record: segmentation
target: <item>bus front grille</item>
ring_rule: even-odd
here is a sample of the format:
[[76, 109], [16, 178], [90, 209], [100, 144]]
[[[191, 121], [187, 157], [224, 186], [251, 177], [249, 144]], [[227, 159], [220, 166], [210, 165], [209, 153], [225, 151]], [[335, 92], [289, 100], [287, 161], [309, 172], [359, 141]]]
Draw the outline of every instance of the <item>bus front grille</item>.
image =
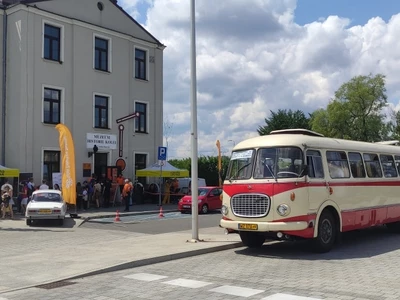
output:
[[235, 216], [242, 217], [263, 217], [267, 215], [269, 211], [270, 207], [270, 199], [267, 195], [261, 194], [240, 194], [234, 195], [231, 199], [231, 204], [232, 210]]

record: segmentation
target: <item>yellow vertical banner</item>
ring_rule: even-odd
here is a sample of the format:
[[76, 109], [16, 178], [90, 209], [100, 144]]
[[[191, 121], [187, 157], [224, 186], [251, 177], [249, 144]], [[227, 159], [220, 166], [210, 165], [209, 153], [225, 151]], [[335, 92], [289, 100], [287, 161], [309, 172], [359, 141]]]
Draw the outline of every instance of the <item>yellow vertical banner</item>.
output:
[[75, 160], [74, 145], [72, 137], [70, 130], [66, 126], [62, 124], [57, 124], [56, 128], [59, 132], [59, 143], [61, 151], [62, 169], [62, 194], [65, 202], [69, 204], [76, 205], [76, 183]]
[[221, 172], [222, 166], [221, 155], [220, 142], [221, 141], [217, 140], [216, 144], [218, 151], [218, 167], [219, 181], [219, 185], [221, 188], [222, 184]]

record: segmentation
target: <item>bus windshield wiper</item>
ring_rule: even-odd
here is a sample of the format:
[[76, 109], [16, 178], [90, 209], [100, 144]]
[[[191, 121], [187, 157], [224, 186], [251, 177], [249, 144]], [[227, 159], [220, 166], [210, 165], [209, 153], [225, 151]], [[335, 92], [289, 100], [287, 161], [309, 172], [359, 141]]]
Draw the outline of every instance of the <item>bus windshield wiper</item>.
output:
[[271, 168], [268, 164], [265, 164], [265, 165], [268, 169], [268, 170], [271, 174], [272, 176], [275, 180], [277, 183], [277, 179], [275, 175], [274, 174], [274, 173]]
[[236, 178], [240, 171], [242, 170], [251, 164], [252, 163], [248, 163], [239, 168], [235, 174], [229, 178], [229, 181], [231, 184], [232, 180], [232, 179]]

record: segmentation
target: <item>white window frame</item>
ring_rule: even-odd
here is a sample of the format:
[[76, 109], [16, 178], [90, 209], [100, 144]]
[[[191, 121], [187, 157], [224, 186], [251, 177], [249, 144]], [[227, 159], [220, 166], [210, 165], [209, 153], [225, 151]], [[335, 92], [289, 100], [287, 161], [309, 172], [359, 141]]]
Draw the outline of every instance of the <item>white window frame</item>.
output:
[[149, 111], [150, 103], [148, 101], [134, 100], [134, 110], [136, 113], [136, 104], [137, 102], [146, 104], [146, 127], [147, 131], [145, 132], [137, 132], [136, 129], [136, 120], [135, 122], [134, 129], [134, 133], [137, 134], [149, 134], [150, 132], [150, 126], [149, 115]]
[[[93, 43], [92, 47], [93, 63], [93, 68], [95, 71], [112, 73], [112, 38], [107, 36], [96, 33], [93, 33]], [[95, 68], [95, 39], [98, 38], [103, 39], [108, 41], [108, 69], [107, 71], [99, 70]]]
[[[92, 125], [93, 129], [98, 130], [105, 130], [112, 129], [112, 97], [111, 95], [97, 92], [93, 92], [92, 112]], [[96, 96], [107, 97], [108, 99], [108, 129], [99, 128], [95, 127], [95, 98]]]
[[60, 29], [60, 62], [64, 62], [64, 53], [65, 41], [64, 34], [65, 30], [64, 25], [51, 21], [50, 21], [46, 19], [42, 19], [42, 58], [47, 61], [52, 62], [57, 62], [55, 61], [44, 58], [44, 42], [45, 26], [46, 24], [49, 25], [53, 26], [61, 28]]
[[42, 109], [41, 113], [42, 115], [41, 120], [42, 124], [47, 125], [55, 126], [55, 124], [49, 124], [44, 122], [44, 89], [46, 88], [60, 90], [61, 94], [60, 101], [60, 123], [64, 123], [65, 109], [65, 88], [62, 87], [45, 84], [42, 84], [42, 92], [41, 103]]
[[[146, 47], [134, 46], [133, 53], [133, 78], [140, 81], [148, 81], [150, 80], [149, 71], [149, 49], [145, 48]], [[135, 63], [136, 65], [136, 54], [135, 56], [136, 49], [141, 50], [146, 52], [146, 78], [144, 79], [136, 78], [136, 76], [135, 72], [136, 68]]]
[[[39, 183], [39, 186], [41, 183], [43, 178], [44, 166], [44, 152], [47, 151], [56, 151], [60, 152], [60, 171], [62, 168], [61, 149], [57, 147], [42, 147], [41, 150], [41, 171], [40, 178], [42, 178]], [[38, 184], [37, 182], [36, 185]]]

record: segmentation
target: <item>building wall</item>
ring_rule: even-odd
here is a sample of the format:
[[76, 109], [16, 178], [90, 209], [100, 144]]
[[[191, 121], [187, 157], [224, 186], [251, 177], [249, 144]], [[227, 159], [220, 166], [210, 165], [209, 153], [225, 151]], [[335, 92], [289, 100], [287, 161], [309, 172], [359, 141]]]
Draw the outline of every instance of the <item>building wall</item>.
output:
[[[94, 163], [94, 157], [89, 158], [86, 140], [86, 133], [98, 133], [118, 135], [117, 119], [134, 112], [136, 101], [148, 103], [148, 134], [135, 133], [133, 119], [124, 122], [124, 133], [123, 156], [128, 166], [123, 174], [134, 178], [134, 152], [147, 153], [149, 163], [156, 161], [157, 146], [162, 145], [162, 95], [162, 49], [157, 49], [157, 44], [144, 43], [130, 36], [79, 22], [34, 8], [19, 5], [9, 10], [8, 50], [9, 54], [8, 77], [8, 99], [6, 162], [9, 167], [17, 167], [23, 172], [33, 172], [35, 180], [39, 182], [42, 176], [43, 150], [59, 150], [58, 133], [54, 125], [43, 124], [43, 87], [57, 88], [61, 90], [61, 122], [68, 126], [73, 136], [75, 146], [77, 181], [83, 180], [82, 163]], [[43, 59], [43, 32], [45, 22], [62, 28], [62, 37], [61, 63]], [[94, 112], [93, 103], [95, 93], [109, 95], [111, 100], [111, 129], [93, 129]], [[94, 70], [94, 35], [109, 39], [111, 44], [111, 73]], [[134, 79], [135, 46], [145, 50], [154, 59], [154, 63], [147, 62], [148, 72], [148, 81]], [[74, 5], [69, 2], [98, 3], [90, 0], [79, 1], [56, 1], [40, 2], [38, 6], [46, 5], [46, 10], [58, 11], [66, 8], [65, 14], [71, 17], [76, 13], [76, 18], [81, 17], [82, 8], [77, 4], [74, 11]], [[114, 26], [129, 32], [138, 26], [134, 23], [108, 1], [103, 1], [108, 11], [112, 12]], [[98, 8], [85, 8], [85, 17], [95, 23], [98, 13]], [[114, 165], [118, 155], [118, 146], [116, 150], [111, 150], [108, 165]], [[100, 20], [103, 25], [108, 23]], [[65, 2], [69, 3], [67, 10]]]

